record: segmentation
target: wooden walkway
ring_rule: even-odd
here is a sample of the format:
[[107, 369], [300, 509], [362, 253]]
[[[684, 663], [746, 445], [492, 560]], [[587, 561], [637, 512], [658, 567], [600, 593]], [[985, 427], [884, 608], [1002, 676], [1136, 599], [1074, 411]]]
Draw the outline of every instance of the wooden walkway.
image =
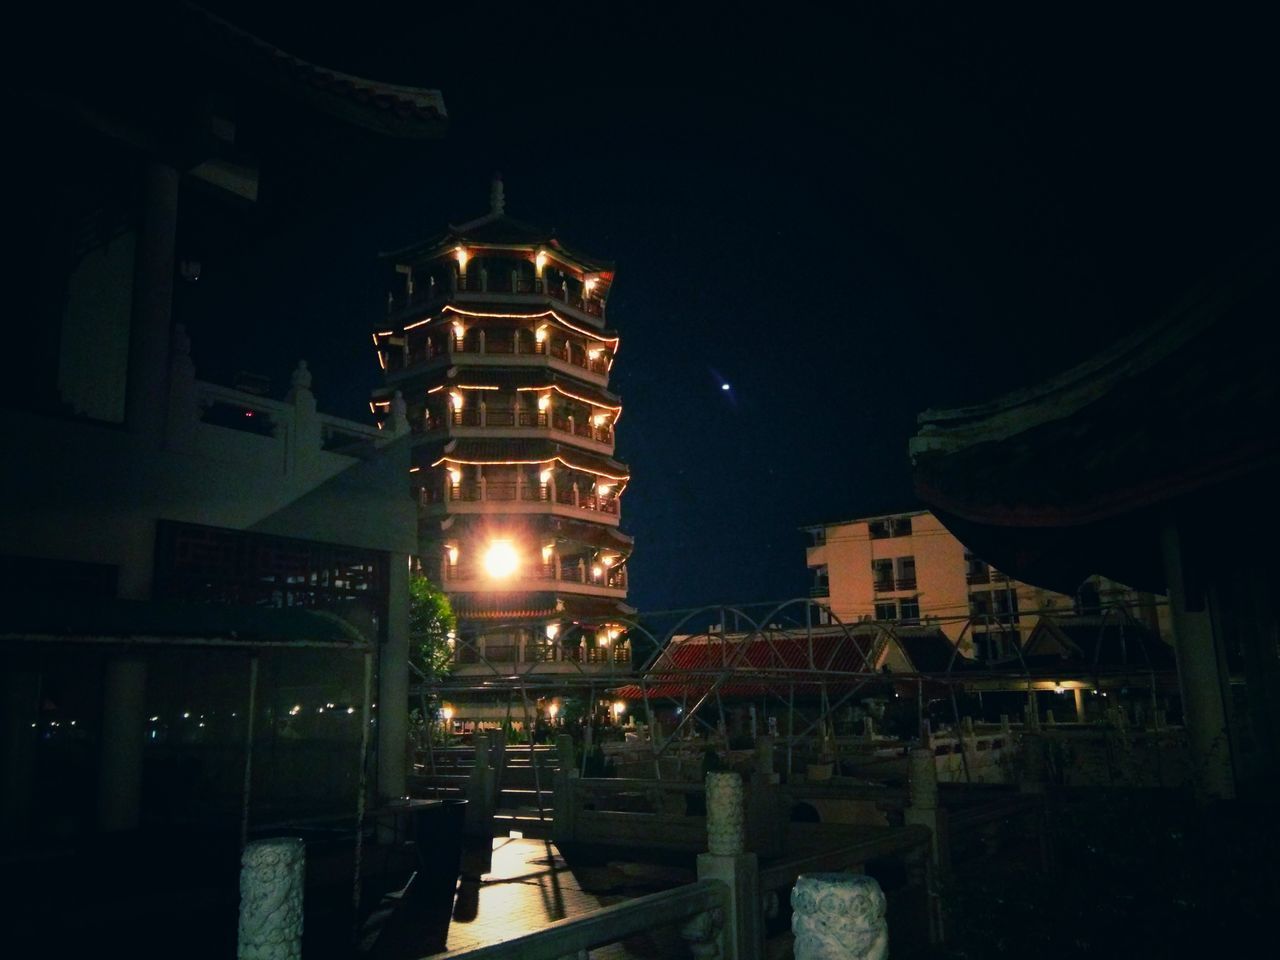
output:
[[[478, 880], [461, 880], [446, 944], [449, 951], [463, 950], [496, 943], [539, 930], [552, 921], [579, 916], [641, 894], [676, 886], [694, 879], [692, 872], [618, 863], [572, 870], [551, 841], [530, 839], [495, 838], [491, 869]], [[679, 957], [688, 953], [675, 930], [655, 930], [650, 934], [622, 944], [592, 950], [593, 960], [626, 960], [641, 957]]]

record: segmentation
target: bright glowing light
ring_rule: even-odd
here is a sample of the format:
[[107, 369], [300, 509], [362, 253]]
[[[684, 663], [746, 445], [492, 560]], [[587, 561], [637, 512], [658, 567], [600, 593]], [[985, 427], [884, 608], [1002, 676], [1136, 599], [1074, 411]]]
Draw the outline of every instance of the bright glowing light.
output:
[[607, 415], [602, 413], [593, 416], [592, 421], [597, 427], [602, 426], [607, 422]]
[[450, 393], [451, 402], [455, 410], [461, 410], [463, 406], [463, 397], [461, 393], [456, 391]]
[[300, 704], [295, 704], [289, 711], [290, 716], [297, 716], [301, 712], [302, 708]]
[[183, 719], [189, 719], [190, 717], [190, 713], [185, 711], [182, 715]]
[[557, 623], [551, 623], [546, 625], [545, 630], [546, 635], [549, 640], [553, 640], [558, 636], [560, 629], [560, 625]]
[[461, 271], [465, 272], [469, 255], [465, 248], [459, 245], [455, 250], [455, 255]]
[[538, 251], [535, 258], [535, 267], [537, 275], [541, 276], [548, 258], [545, 251]]
[[622, 701], [616, 701], [612, 706], [612, 710], [616, 716], [620, 716], [626, 709], [626, 704]]
[[602, 566], [598, 564], [592, 566], [592, 574], [594, 578], [598, 579], [602, 576], [603, 570]]
[[603, 565], [607, 568], [611, 567], [616, 561], [616, 557], [612, 556], [606, 556], [602, 558]]
[[443, 719], [447, 722], [452, 720], [455, 712], [453, 706], [449, 704], [444, 704], [441, 711]]
[[514, 574], [519, 564], [519, 556], [511, 541], [503, 540], [498, 540], [491, 543], [484, 555], [483, 561], [484, 569], [489, 576], [498, 579], [507, 578]]
[[548, 706], [548, 715], [553, 721], [559, 711], [559, 705], [553, 701]]
[[535, 331], [535, 340], [540, 343], [545, 342], [547, 335], [547, 326], [544, 324], [537, 327]]
[[602, 496], [607, 495], [610, 491], [612, 487], [612, 484], [606, 484], [602, 483], [597, 485], [597, 493]]
[[542, 547], [542, 558], [544, 562], [550, 561], [552, 557], [554, 549], [553, 545], [549, 544]]
[[538, 409], [541, 411], [545, 411], [550, 405], [551, 400], [549, 395], [543, 395], [538, 398]]
[[450, 566], [456, 566], [459, 552], [457, 546], [452, 546], [448, 548], [448, 555]]
[[552, 469], [545, 469], [540, 472], [540, 482], [547, 485], [550, 481], [552, 476]]
[[611, 628], [607, 631], [607, 635], [610, 641], [616, 640], [620, 634], [620, 631], [616, 628]]
[[721, 386], [722, 391], [726, 391], [730, 390], [730, 384], [724, 382]]
[[458, 468], [451, 468], [449, 471], [451, 482], [456, 485], [460, 483], [462, 478], [462, 471]]
[[465, 327], [460, 323], [455, 322], [453, 325], [453, 331], [455, 339], [459, 342], [463, 342], [465, 331]]
[[348, 715], [354, 714], [354, 707], [348, 707], [346, 711]]

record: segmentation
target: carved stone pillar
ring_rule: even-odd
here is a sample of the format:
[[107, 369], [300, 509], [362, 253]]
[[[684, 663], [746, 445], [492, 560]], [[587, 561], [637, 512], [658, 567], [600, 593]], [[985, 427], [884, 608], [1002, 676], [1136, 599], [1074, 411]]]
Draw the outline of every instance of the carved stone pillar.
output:
[[716, 855], [729, 856], [744, 852], [744, 790], [741, 776], [733, 772], [709, 772], [706, 781], [706, 796], [708, 843], [709, 852]]
[[794, 951], [795, 960], [883, 960], [888, 957], [888, 927], [885, 919], [886, 901], [878, 883], [872, 877], [847, 873], [818, 873], [799, 876], [792, 892]]
[[305, 853], [303, 841], [299, 838], [280, 838], [251, 843], [243, 851], [240, 882], [241, 896], [239, 920], [238, 960], [298, 960], [301, 955]]

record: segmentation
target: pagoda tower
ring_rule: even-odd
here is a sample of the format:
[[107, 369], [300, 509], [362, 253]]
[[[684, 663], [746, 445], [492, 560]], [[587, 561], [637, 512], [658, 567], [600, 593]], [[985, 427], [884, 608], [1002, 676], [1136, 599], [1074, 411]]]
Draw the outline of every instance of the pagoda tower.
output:
[[618, 617], [635, 612], [625, 604], [632, 539], [619, 530], [621, 499], [630, 471], [613, 457], [621, 400], [607, 389], [620, 338], [606, 326], [606, 303], [615, 272], [612, 264], [569, 249], [550, 232], [506, 216], [502, 180], [494, 179], [489, 213], [420, 244], [385, 255], [388, 315], [373, 337], [386, 382], [371, 402], [380, 418], [407, 416], [414, 444], [410, 481], [419, 506], [420, 558], [424, 573], [448, 594], [458, 619], [457, 671], [523, 663], [544, 672], [630, 669]]

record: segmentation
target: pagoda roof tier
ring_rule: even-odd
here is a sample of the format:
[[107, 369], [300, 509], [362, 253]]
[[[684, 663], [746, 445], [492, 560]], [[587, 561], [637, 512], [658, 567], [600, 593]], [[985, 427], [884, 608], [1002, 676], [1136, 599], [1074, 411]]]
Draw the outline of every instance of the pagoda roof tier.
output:
[[[620, 338], [613, 329], [589, 329], [566, 319], [553, 309], [542, 309], [529, 311], [515, 310], [509, 302], [495, 302], [487, 305], [482, 301], [468, 300], [468, 307], [463, 307], [448, 303], [441, 305], [439, 312], [405, 325], [403, 329], [407, 331], [434, 322], [452, 322], [460, 317], [465, 319], [504, 320], [520, 321], [525, 320], [545, 320], [553, 322], [565, 329], [604, 343], [613, 343], [615, 352]], [[389, 336], [394, 331], [378, 331], [376, 337]], [[385, 326], [376, 323], [374, 327]]]
[[505, 465], [550, 463], [557, 461], [570, 468], [624, 482], [630, 479], [627, 466], [611, 458], [545, 440], [523, 439], [483, 439], [457, 438], [442, 444], [422, 444], [415, 452], [415, 459], [420, 465], [430, 457], [429, 466], [436, 466], [445, 463], [468, 465]]
[[381, 259], [399, 261], [425, 259], [448, 252], [460, 244], [472, 246], [517, 250], [535, 253], [540, 249], [551, 251], [560, 259], [587, 272], [604, 274], [610, 280], [615, 267], [613, 262], [586, 255], [568, 248], [556, 237], [554, 231], [524, 222], [501, 213], [491, 213], [485, 216], [459, 225], [450, 224], [446, 231], [428, 240], [394, 251], [381, 254]]
[[603, 388], [563, 375], [536, 369], [520, 369], [514, 370], [489, 367], [467, 368], [463, 365], [454, 365], [445, 372], [445, 387], [467, 388], [467, 386], [496, 387], [501, 389], [531, 392], [549, 390], [598, 406], [617, 411], [621, 410], [620, 397]]
[[606, 620], [635, 614], [635, 609], [618, 600], [545, 591], [533, 593], [515, 592], [499, 592], [483, 594], [461, 594], [451, 597], [451, 605], [456, 616], [461, 620], [479, 620], [502, 621], [535, 619]]

